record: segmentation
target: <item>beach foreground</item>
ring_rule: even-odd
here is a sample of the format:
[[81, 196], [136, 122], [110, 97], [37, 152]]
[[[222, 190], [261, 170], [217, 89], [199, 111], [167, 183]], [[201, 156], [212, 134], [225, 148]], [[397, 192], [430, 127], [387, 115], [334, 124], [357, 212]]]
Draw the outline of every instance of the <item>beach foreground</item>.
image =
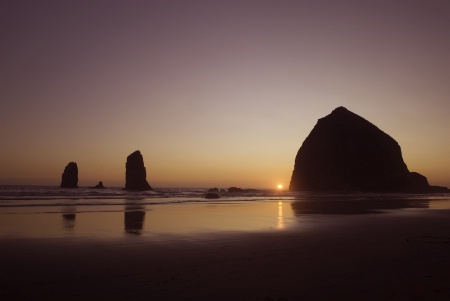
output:
[[138, 236], [105, 239], [82, 237], [28, 238], [12, 237], [3, 237], [1, 241], [1, 294], [3, 300], [135, 300], [139, 299], [156, 300], [450, 300], [450, 288], [448, 280], [450, 268], [450, 210], [415, 209], [379, 214], [318, 216], [307, 223], [277, 231], [218, 232], [195, 236], [173, 236], [161, 241]]

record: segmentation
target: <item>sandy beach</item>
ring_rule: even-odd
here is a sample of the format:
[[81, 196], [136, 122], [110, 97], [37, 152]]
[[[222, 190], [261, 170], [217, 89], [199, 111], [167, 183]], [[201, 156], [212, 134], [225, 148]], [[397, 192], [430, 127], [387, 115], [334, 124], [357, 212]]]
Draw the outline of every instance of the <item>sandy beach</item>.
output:
[[296, 217], [293, 225], [282, 230], [272, 229], [265, 231], [211, 231], [196, 235], [168, 235], [163, 239], [153, 239], [145, 236], [133, 235], [118, 237], [92, 237], [84, 236], [39, 238], [4, 236], [1, 240], [1, 300], [250, 300], [450, 300], [450, 288], [448, 279], [450, 268], [450, 209], [408, 209], [391, 211], [381, 214], [354, 214], [314, 215], [304, 219]]

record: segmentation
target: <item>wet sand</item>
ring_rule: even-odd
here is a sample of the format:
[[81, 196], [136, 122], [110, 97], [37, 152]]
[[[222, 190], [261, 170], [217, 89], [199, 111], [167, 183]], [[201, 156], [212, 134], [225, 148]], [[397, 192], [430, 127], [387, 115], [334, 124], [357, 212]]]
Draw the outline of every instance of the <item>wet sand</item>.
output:
[[196, 236], [175, 235], [156, 240], [141, 236], [125, 236], [120, 238], [76, 237], [34, 238], [5, 237], [1, 238], [1, 300], [251, 300], [450, 300], [450, 287], [448, 279], [450, 268], [450, 210], [413, 209], [381, 214], [343, 215], [318, 215], [305, 220], [299, 219], [296, 225], [280, 231], [258, 231], [212, 232]]

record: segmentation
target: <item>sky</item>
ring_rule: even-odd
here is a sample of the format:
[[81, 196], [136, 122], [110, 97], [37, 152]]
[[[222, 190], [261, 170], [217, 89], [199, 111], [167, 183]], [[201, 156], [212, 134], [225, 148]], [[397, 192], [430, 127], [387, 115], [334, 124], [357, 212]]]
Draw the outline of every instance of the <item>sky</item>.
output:
[[83, 0], [71, 1], [49, 0], [0, 0], [0, 70], [1, 74], [0, 135], [0, 184], [59, 185], [64, 167], [73, 160], [79, 167], [79, 186], [93, 186], [101, 180], [105, 186], [125, 186], [125, 158], [137, 149], [141, 151], [147, 171], [147, 179], [152, 187], [212, 187], [275, 188], [278, 183], [288, 187], [298, 149], [318, 120], [340, 105], [373, 123], [396, 140], [401, 145], [403, 158], [409, 169], [425, 175], [431, 185], [450, 186], [450, 2], [429, 0], [285, 1], [242, 0], [238, 1], [145, 1]]

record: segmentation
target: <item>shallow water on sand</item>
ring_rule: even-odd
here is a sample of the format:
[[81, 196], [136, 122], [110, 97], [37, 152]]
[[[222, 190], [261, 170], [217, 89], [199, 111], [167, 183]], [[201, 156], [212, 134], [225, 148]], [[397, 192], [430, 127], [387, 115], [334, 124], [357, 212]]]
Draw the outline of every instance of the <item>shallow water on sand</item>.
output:
[[154, 239], [165, 239], [172, 236], [181, 236], [188, 239], [194, 237], [230, 232], [275, 231], [284, 231], [294, 227], [302, 227], [307, 228], [325, 216], [345, 216], [367, 214], [389, 213], [410, 210], [450, 209], [450, 194], [417, 195], [407, 194], [326, 194], [296, 193], [268, 190], [248, 190], [238, 193], [221, 192], [221, 198], [214, 200], [204, 199], [206, 189], [163, 189], [146, 192], [130, 192], [117, 188], [98, 190], [84, 188], [78, 189], [61, 189], [56, 187], [20, 186], [0, 186], [0, 237], [32, 237], [36, 238], [53, 237], [90, 237], [95, 238], [144, 237]]
[[88, 208], [78, 207], [66, 207], [52, 208], [52, 212], [44, 212], [36, 213], [35, 208], [22, 208], [14, 213], [0, 213], [0, 236], [60, 237], [66, 236], [108, 238], [137, 235], [155, 238], [161, 238], [168, 235], [198, 235], [219, 232], [275, 230], [281, 230], [293, 222], [293, 213], [288, 203], [278, 202], [254, 202], [250, 203], [230, 203], [210, 204], [206, 203], [196, 204], [158, 205], [138, 205], [134, 204], [122, 206], [117, 205], [101, 206], [103, 207], [92, 206]]

